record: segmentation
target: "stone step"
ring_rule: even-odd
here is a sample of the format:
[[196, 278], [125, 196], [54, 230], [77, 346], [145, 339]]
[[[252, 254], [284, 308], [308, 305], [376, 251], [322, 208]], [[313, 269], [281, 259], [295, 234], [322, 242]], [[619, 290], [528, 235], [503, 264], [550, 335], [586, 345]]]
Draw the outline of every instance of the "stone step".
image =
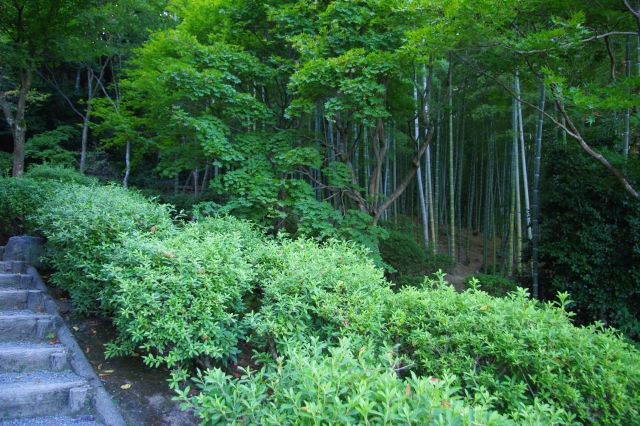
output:
[[21, 261], [0, 261], [0, 273], [26, 273], [27, 266], [25, 262]]
[[0, 375], [0, 420], [7, 420], [50, 415], [54, 413], [61, 416], [83, 413], [91, 399], [90, 387], [84, 379], [70, 372], [36, 372], [34, 373], [5, 373]]
[[76, 417], [77, 418], [69, 417], [62, 417], [58, 416], [54, 417], [45, 417], [29, 418], [7, 421], [0, 421], [0, 426], [100, 426], [101, 423], [96, 422], [94, 416], [88, 415]]
[[47, 314], [36, 313], [32, 311], [24, 310], [6, 310], [0, 312], [0, 342], [9, 342], [17, 340], [34, 341], [42, 341], [50, 339], [55, 336], [55, 332], [57, 328], [57, 322], [60, 319]]
[[19, 373], [41, 371], [51, 371], [58, 372], [69, 368], [68, 355], [68, 351], [63, 345], [57, 344], [18, 342], [10, 342], [8, 343], [0, 343], [0, 373], [5, 373], [14, 372]]
[[34, 290], [14, 288], [5, 288], [0, 290], [0, 310], [33, 310], [37, 312], [42, 311], [44, 308], [43, 292], [39, 290]]
[[18, 288], [27, 289], [34, 288], [34, 281], [32, 275], [24, 274], [4, 273], [0, 273], [0, 288]]

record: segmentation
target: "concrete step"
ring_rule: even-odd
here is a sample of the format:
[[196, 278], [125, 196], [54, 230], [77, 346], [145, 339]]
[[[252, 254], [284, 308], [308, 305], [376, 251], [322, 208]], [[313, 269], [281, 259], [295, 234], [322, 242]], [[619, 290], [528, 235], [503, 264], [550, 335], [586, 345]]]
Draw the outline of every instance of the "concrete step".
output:
[[63, 345], [57, 344], [18, 342], [11, 342], [7, 343], [0, 343], [0, 373], [16, 372], [19, 373], [41, 371], [51, 371], [58, 372], [69, 368], [68, 357], [68, 351]]
[[33, 310], [37, 312], [44, 310], [43, 292], [39, 290], [34, 290], [15, 288], [4, 288], [0, 290], [0, 310]]
[[79, 414], [85, 411], [91, 399], [90, 387], [84, 379], [70, 372], [36, 372], [32, 373], [5, 373], [0, 375], [0, 420], [8, 420], [50, 415], [54, 413], [61, 416], [67, 416], [73, 414]]
[[21, 261], [0, 261], [0, 273], [26, 273], [27, 266], [25, 262]]
[[55, 332], [57, 328], [57, 322], [60, 319], [47, 314], [36, 313], [28, 310], [6, 310], [0, 312], [0, 342], [9, 342], [18, 340], [33, 341], [44, 341], [55, 337]]
[[29, 418], [7, 421], [0, 421], [0, 426], [100, 426], [101, 423], [96, 422], [94, 416], [88, 415], [77, 417], [76, 418], [70, 417], [45, 417]]
[[19, 274], [9, 273], [0, 273], [0, 288], [15, 288], [30, 289], [34, 288], [34, 281], [32, 275]]

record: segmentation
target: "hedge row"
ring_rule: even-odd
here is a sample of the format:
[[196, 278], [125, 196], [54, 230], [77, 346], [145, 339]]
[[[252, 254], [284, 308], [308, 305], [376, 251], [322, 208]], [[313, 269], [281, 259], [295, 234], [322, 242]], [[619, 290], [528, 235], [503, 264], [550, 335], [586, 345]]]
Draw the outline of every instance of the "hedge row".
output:
[[[172, 367], [174, 374], [173, 382], [186, 406], [194, 407], [204, 423], [285, 424], [377, 423], [460, 424], [552, 424], [557, 423], [640, 424], [640, 353], [613, 331], [598, 326], [575, 327], [565, 309], [566, 298], [555, 304], [534, 303], [522, 290], [497, 299], [477, 288], [459, 294], [436, 278], [428, 285], [395, 292], [363, 248], [349, 242], [272, 239], [249, 223], [225, 216], [187, 224], [172, 222], [170, 209], [122, 188], [89, 182], [22, 179], [0, 179], [0, 207], [4, 213], [2, 227], [39, 232], [48, 239], [49, 260], [54, 269], [53, 282], [69, 292], [79, 313], [101, 310], [111, 315], [120, 337], [108, 345], [108, 355], [141, 353], [148, 365]], [[238, 375], [237, 363], [252, 366]], [[188, 382], [198, 390], [190, 393]]]

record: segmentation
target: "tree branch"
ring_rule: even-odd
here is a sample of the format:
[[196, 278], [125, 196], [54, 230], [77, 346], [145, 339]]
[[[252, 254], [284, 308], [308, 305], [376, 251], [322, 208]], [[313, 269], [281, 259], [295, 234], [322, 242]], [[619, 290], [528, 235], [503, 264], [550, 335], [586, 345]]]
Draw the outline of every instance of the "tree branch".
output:
[[426, 139], [417, 151], [412, 160], [411, 167], [403, 179], [392, 194], [390, 194], [386, 201], [377, 208], [374, 215], [374, 226], [378, 222], [384, 211], [404, 192], [415, 175], [420, 165], [421, 158], [432, 140], [433, 136], [436, 132], [430, 131], [427, 136]]
[[526, 51], [518, 50], [514, 50], [516, 53], [524, 55], [544, 53], [554, 50], [568, 48], [576, 45], [580, 43], [585, 43], [602, 39], [606, 39], [612, 36], [636, 36], [640, 35], [640, 26], [638, 32], [615, 31], [599, 34], [583, 39], [578, 42], [567, 43], [549, 48], [545, 49], [539, 49]]

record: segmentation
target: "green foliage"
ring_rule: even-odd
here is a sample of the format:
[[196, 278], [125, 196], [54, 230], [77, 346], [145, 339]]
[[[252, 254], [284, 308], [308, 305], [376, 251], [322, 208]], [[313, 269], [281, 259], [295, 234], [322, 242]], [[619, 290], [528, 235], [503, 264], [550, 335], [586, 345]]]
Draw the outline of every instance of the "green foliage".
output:
[[388, 237], [381, 242], [380, 249], [383, 259], [402, 275], [417, 275], [424, 274], [425, 270], [425, 260], [427, 256], [426, 250], [420, 245], [415, 240], [411, 234], [398, 231], [390, 231]]
[[48, 182], [39, 182], [31, 179], [23, 178], [19, 179], [6, 177], [0, 177], [0, 215], [0, 237], [8, 237], [25, 233], [31, 233], [35, 231], [34, 224], [30, 221], [30, 217], [53, 192], [53, 186]]
[[[617, 189], [615, 181], [598, 165], [579, 155], [571, 148], [550, 150], [543, 181], [545, 194], [541, 210], [542, 216], [541, 260], [545, 266], [543, 270], [543, 286], [548, 292], [561, 291], [569, 292], [576, 303], [575, 307], [580, 321], [589, 322], [595, 318], [619, 328], [631, 337], [637, 338], [640, 333], [640, 203], [629, 199]], [[638, 181], [639, 171], [628, 166], [628, 173]]]
[[243, 316], [247, 309], [244, 300], [254, 288], [256, 247], [262, 242], [262, 236], [252, 225], [232, 218], [214, 218], [187, 225], [161, 238], [153, 234], [135, 234], [124, 238], [121, 249], [114, 253], [105, 269], [110, 286], [103, 294], [105, 307], [112, 313], [118, 333], [117, 342], [108, 345], [107, 356], [127, 354], [140, 350], [145, 354], [145, 364], [154, 366], [167, 365], [171, 367], [197, 361], [200, 366], [209, 367], [210, 363], [234, 360], [239, 350], [239, 341], [246, 339], [246, 328], [243, 322]]
[[74, 169], [64, 167], [57, 165], [42, 164], [40, 165], [31, 165], [24, 176], [35, 181], [52, 181], [62, 183], [71, 183], [86, 186], [93, 186], [97, 185], [99, 181], [93, 177], [85, 175]]
[[25, 156], [27, 160], [38, 163], [45, 163], [57, 165], [64, 167], [72, 167], [76, 164], [75, 153], [65, 148], [64, 144], [75, 139], [78, 135], [78, 130], [72, 126], [66, 125], [62, 125], [53, 130], [44, 132], [33, 136], [27, 141], [25, 149]]
[[304, 339], [308, 336], [321, 336], [325, 338], [353, 333], [368, 334], [381, 337], [383, 314], [386, 300], [390, 292], [389, 286], [383, 277], [383, 271], [375, 266], [367, 250], [353, 243], [330, 240], [320, 246], [314, 241], [301, 239], [294, 241], [284, 240], [267, 244], [261, 249], [258, 279], [262, 296], [259, 314], [255, 317], [253, 326], [260, 337], [272, 338], [279, 342], [289, 339]]
[[292, 424], [307, 425], [330, 424], [356, 424], [487, 425], [513, 424], [505, 418], [482, 407], [472, 408], [463, 402], [450, 376], [442, 379], [419, 378], [414, 375], [405, 379], [398, 378], [392, 361], [380, 356], [368, 346], [359, 346], [342, 339], [338, 347], [328, 348], [324, 344], [313, 341], [308, 345], [291, 348], [284, 358], [279, 359], [277, 365], [269, 366], [257, 371], [246, 370], [241, 378], [236, 379], [217, 369], [209, 370], [194, 380], [199, 393], [191, 399], [188, 395], [189, 387], [180, 392], [185, 407], [194, 408], [196, 413], [205, 424]]
[[505, 277], [498, 275], [480, 274], [476, 274], [465, 280], [465, 285], [468, 287], [472, 287], [477, 286], [477, 287], [493, 296], [499, 297], [507, 295], [509, 293], [518, 289], [518, 283]]
[[[119, 337], [107, 347], [110, 356], [140, 352], [148, 365], [185, 369], [174, 377], [174, 386], [188, 378], [193, 365], [209, 369], [195, 378], [199, 393], [180, 391], [181, 398], [207, 422], [221, 422], [244, 417], [260, 422], [298, 423], [371, 420], [395, 423], [408, 417], [419, 423], [460, 421], [505, 424], [587, 423], [598, 424], [634, 424], [640, 419], [640, 353], [612, 331], [597, 325], [575, 328], [566, 310], [567, 296], [562, 294], [559, 304], [533, 302], [522, 289], [497, 299], [476, 288], [459, 294], [441, 280], [425, 282], [424, 289], [406, 288], [394, 294], [363, 246], [331, 239], [321, 244], [311, 240], [267, 239], [251, 223], [231, 218], [203, 218], [178, 228], [171, 221], [168, 209], [120, 187], [53, 183], [56, 190], [41, 197], [31, 216], [49, 242], [49, 257], [55, 270], [52, 281], [69, 292], [79, 314], [101, 308], [113, 317]], [[233, 379], [214, 367], [232, 368], [252, 348], [255, 360], [266, 362], [261, 370]], [[3, 192], [42, 188], [43, 181], [4, 178], [0, 183]]]
[[114, 186], [83, 186], [75, 184], [62, 185], [48, 198], [39, 200], [40, 206], [34, 213], [33, 219], [39, 230], [48, 239], [48, 258], [55, 271], [51, 278], [52, 283], [69, 292], [77, 313], [84, 314], [95, 310], [99, 304], [104, 284], [102, 269], [116, 251], [122, 250], [122, 237], [136, 233], [167, 232], [173, 228], [168, 209], [161, 205], [153, 203], [136, 193]]
[[0, 178], [2, 178], [7, 177], [11, 175], [12, 165], [12, 155], [9, 153], [5, 153], [7, 152], [0, 151]]
[[424, 247], [417, 243], [411, 232], [398, 230], [391, 230], [386, 238], [381, 241], [380, 246], [380, 251], [383, 261], [394, 269], [398, 273], [393, 278], [400, 286], [408, 284], [418, 284], [422, 282], [425, 275], [431, 274], [439, 270], [446, 271], [451, 270], [455, 265], [455, 261], [450, 257], [446, 255], [438, 253], [427, 252]]
[[460, 385], [472, 400], [482, 402], [505, 414], [517, 413], [523, 407], [546, 405], [553, 407], [554, 416], [560, 416], [564, 421], [597, 424], [633, 424], [640, 421], [640, 353], [612, 332], [597, 325], [574, 327], [566, 310], [567, 296], [562, 294], [559, 305], [550, 303], [543, 305], [531, 300], [523, 289], [501, 298], [495, 298], [482, 291], [471, 290], [461, 293], [441, 282], [433, 282], [434, 288], [420, 290], [409, 288], [402, 291], [393, 298], [389, 319], [389, 333], [399, 345], [399, 350], [419, 374], [440, 377], [447, 373], [460, 377]]

